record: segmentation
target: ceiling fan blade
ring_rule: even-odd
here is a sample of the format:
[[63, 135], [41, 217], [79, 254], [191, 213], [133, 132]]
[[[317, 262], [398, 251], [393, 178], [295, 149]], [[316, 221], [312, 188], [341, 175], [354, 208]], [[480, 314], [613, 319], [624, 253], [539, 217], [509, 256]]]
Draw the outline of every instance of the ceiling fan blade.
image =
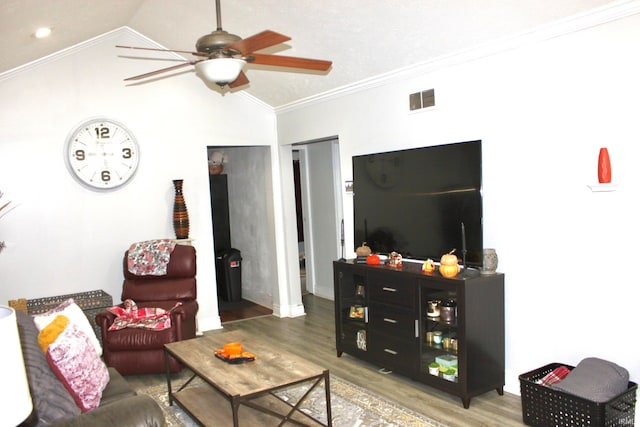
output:
[[234, 88], [239, 87], [245, 85], [249, 83], [249, 81], [246, 75], [243, 71], [241, 71], [237, 79], [227, 85], [231, 88]]
[[139, 75], [131, 77], [124, 79], [126, 81], [139, 80], [150, 77], [155, 75], [174, 70], [190, 65], [193, 65], [204, 60], [197, 60], [195, 61], [185, 62], [181, 64], [157, 70]]
[[116, 45], [117, 48], [122, 48], [138, 50], [156, 51], [163, 52], [185, 53], [197, 56], [202, 56], [206, 57], [209, 56], [205, 53], [201, 52], [188, 51], [178, 50], [167, 49], [153, 48], [140, 47], [128, 46]]
[[248, 63], [263, 65], [284, 67], [323, 71], [327, 70], [332, 66], [332, 61], [321, 60], [287, 56], [275, 55], [252, 53], [251, 57], [255, 58], [251, 62], [251, 58], [247, 58]]
[[244, 55], [291, 40], [291, 38], [270, 30], [266, 30], [262, 32], [236, 42], [224, 47], [225, 50], [231, 49], [239, 51]]

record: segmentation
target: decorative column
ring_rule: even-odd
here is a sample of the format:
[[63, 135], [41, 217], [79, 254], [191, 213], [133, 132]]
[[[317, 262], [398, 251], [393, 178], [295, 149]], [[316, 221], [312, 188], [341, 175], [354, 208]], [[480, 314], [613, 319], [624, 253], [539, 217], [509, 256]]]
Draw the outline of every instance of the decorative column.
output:
[[183, 183], [182, 179], [173, 180], [175, 195], [173, 211], [173, 224], [176, 236], [176, 239], [187, 239], [189, 236], [189, 217], [187, 209], [182, 190]]

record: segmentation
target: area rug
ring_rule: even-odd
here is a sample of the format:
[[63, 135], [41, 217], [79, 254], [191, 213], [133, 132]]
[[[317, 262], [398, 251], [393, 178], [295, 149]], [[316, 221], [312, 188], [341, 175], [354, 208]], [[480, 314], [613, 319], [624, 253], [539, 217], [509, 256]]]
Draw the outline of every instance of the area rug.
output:
[[[333, 426], [339, 427], [446, 427], [446, 425], [413, 411], [372, 392], [333, 375], [330, 380]], [[163, 410], [169, 427], [194, 427], [198, 425], [183, 411], [177, 405], [169, 406], [168, 401], [166, 384], [136, 390], [142, 394], [147, 394], [159, 403]], [[318, 386], [304, 401], [301, 405], [302, 410], [313, 417], [326, 424], [327, 419], [326, 412], [324, 387]], [[292, 386], [277, 393], [283, 400], [295, 402], [305, 393], [309, 386]]]

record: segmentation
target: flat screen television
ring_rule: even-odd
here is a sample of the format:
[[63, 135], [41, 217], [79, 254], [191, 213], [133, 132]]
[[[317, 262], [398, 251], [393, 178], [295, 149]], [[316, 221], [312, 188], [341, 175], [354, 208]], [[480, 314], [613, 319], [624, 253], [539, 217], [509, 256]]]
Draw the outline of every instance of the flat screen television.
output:
[[421, 260], [432, 259], [438, 263], [442, 255], [456, 249], [454, 254], [469, 266], [482, 267], [483, 232], [482, 215], [482, 146], [479, 140], [357, 156], [353, 156], [354, 226], [354, 250], [364, 242], [376, 253], [386, 254], [394, 251], [399, 253], [405, 258]]

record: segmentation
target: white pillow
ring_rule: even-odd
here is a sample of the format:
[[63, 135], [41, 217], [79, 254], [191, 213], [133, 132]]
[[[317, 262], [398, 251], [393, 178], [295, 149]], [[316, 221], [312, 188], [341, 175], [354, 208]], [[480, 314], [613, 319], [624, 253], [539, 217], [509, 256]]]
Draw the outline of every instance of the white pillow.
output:
[[86, 316], [80, 307], [71, 298], [45, 313], [32, 316], [38, 330], [41, 331], [55, 319], [55, 317], [61, 314], [65, 316], [82, 331], [88, 336], [91, 343], [95, 348], [98, 355], [102, 355], [102, 348], [100, 343], [96, 336], [95, 332]]

